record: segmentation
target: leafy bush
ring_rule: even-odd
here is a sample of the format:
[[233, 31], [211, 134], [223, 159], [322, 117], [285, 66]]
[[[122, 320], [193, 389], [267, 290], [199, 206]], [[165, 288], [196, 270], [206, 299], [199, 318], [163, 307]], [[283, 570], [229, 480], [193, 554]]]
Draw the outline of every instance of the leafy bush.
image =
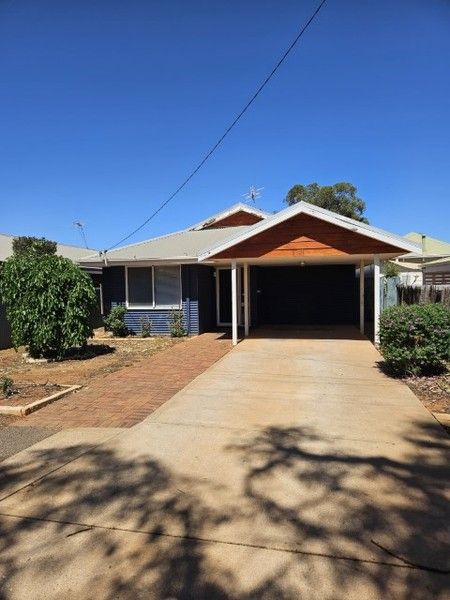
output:
[[14, 381], [10, 378], [6, 376], [3, 376], [0, 380], [0, 387], [2, 391], [4, 397], [7, 398], [11, 396], [13, 394], [14, 390]]
[[187, 335], [187, 331], [184, 325], [183, 318], [183, 312], [180, 310], [175, 310], [171, 312], [170, 319], [170, 333], [172, 337], [182, 337]]
[[444, 369], [445, 363], [450, 357], [450, 309], [440, 304], [426, 304], [424, 305], [408, 305], [394, 306], [383, 311], [380, 320], [380, 333], [381, 351], [388, 367], [393, 373], [400, 376], [426, 374]]
[[118, 305], [111, 308], [110, 313], [104, 319], [104, 324], [106, 328], [112, 332], [114, 336], [123, 337], [128, 335], [129, 331], [125, 323], [125, 319], [126, 309], [124, 305]]
[[51, 254], [27, 252], [14, 255], [6, 260], [2, 267], [0, 277], [0, 293], [5, 304], [14, 347], [25, 346], [32, 357], [47, 356], [61, 358], [68, 348], [85, 345], [88, 337], [92, 335], [92, 328], [90, 324], [90, 316], [96, 297], [91, 278], [69, 259]]
[[140, 319], [141, 327], [141, 337], [142, 337], [146, 338], [151, 336], [152, 325], [152, 321], [146, 316], [142, 316]]
[[383, 274], [384, 274], [386, 278], [393, 278], [398, 277], [400, 273], [400, 269], [399, 265], [393, 262], [389, 261], [385, 261], [383, 267]]

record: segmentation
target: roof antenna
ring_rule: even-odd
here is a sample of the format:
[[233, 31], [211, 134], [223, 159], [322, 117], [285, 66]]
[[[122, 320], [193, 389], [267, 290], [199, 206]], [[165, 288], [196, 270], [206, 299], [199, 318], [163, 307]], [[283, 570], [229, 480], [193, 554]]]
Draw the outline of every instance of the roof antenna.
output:
[[89, 249], [88, 248], [88, 246], [84, 229], [84, 224], [80, 221], [77, 221], [73, 222], [73, 224], [78, 230], [85, 246], [85, 248]]
[[256, 187], [252, 185], [249, 190], [249, 191], [242, 195], [246, 200], [249, 203], [255, 203], [257, 199], [261, 196], [261, 192], [264, 188], [265, 187], [256, 188]]

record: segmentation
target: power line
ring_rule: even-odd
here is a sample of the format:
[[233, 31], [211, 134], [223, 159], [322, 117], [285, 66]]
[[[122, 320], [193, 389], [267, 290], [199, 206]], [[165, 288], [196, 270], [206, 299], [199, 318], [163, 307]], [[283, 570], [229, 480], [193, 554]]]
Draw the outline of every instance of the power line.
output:
[[186, 178], [166, 200], [140, 225], [130, 233], [106, 250], [107, 251], [115, 248], [132, 237], [143, 228], [158, 214], [162, 211], [165, 207], [189, 182], [207, 161], [222, 143], [227, 136], [240, 120], [276, 73], [282, 64], [297, 44], [303, 35], [314, 20], [327, 0], [322, 0], [310, 17], [302, 27], [297, 35], [271, 71], [257, 89], [253, 95], [227, 128], [220, 138], [216, 142]]

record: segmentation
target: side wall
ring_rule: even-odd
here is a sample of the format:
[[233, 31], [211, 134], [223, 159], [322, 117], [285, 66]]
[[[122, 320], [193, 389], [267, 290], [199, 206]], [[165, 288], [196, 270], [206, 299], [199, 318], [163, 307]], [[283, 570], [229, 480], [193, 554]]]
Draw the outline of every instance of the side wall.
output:
[[[196, 334], [209, 329], [211, 319], [210, 294], [212, 274], [209, 267], [194, 265], [181, 265], [182, 291], [182, 308], [185, 326], [189, 334]], [[141, 334], [142, 318], [151, 320], [151, 330], [154, 335], [168, 335], [170, 331], [170, 309], [134, 309], [127, 311], [125, 318], [126, 326], [136, 334]], [[103, 293], [105, 314], [109, 314], [110, 308], [119, 304], [125, 304], [125, 267], [121, 266], [104, 267], [103, 276]], [[203, 310], [200, 316], [199, 303], [200, 297]]]

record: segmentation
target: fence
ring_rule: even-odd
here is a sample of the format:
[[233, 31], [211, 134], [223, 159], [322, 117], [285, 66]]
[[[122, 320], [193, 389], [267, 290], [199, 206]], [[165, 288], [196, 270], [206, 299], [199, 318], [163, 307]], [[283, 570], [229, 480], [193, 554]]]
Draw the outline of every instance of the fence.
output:
[[398, 304], [417, 304], [440, 303], [450, 308], [450, 286], [440, 286], [430, 285], [414, 286], [401, 284], [398, 277], [389, 278], [383, 277], [381, 288], [381, 303], [382, 309]]

